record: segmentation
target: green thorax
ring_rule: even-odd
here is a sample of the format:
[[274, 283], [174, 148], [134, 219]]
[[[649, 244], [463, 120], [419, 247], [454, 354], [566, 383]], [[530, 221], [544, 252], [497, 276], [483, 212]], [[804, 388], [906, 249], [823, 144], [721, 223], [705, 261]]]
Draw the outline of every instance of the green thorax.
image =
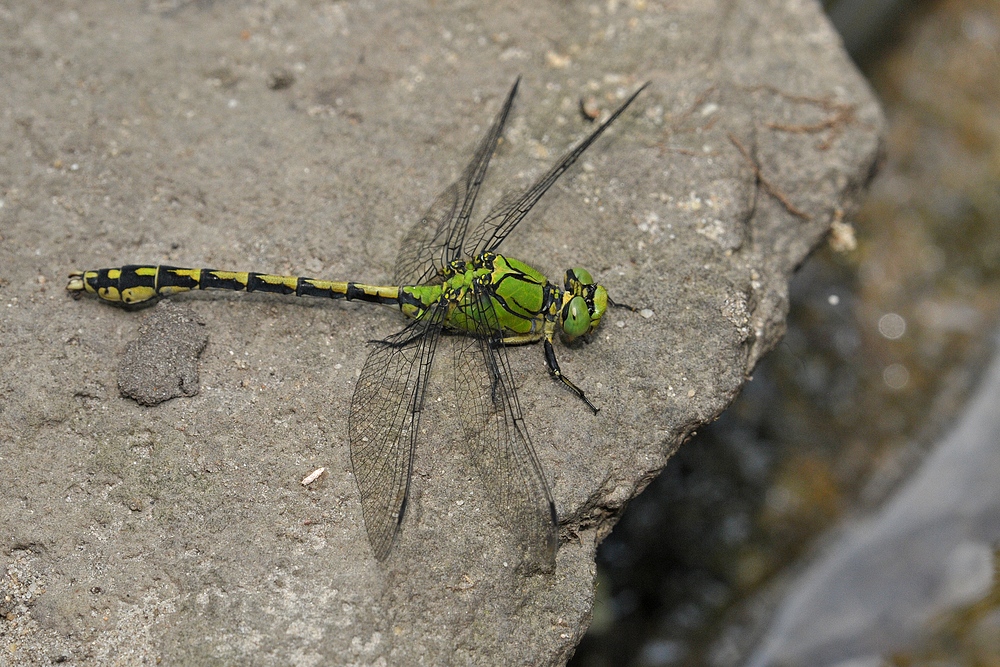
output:
[[[481, 332], [480, 323], [490, 332], [500, 331], [504, 338], [537, 339], [558, 329], [570, 339], [596, 329], [607, 306], [607, 294], [603, 287], [594, 284], [589, 274], [581, 269], [573, 269], [567, 272], [565, 289], [553, 284], [539, 271], [521, 261], [503, 255], [487, 252], [473, 259], [453, 262], [443, 270], [441, 284], [402, 287], [400, 291], [400, 307], [403, 313], [416, 319], [424, 317], [432, 305], [442, 300], [447, 301], [446, 328], [462, 332]], [[487, 296], [492, 302], [492, 314], [484, 301]]]
[[[540, 330], [545, 318], [546, 307], [561, 290], [550, 283], [541, 272], [517, 260], [493, 253], [485, 253], [473, 259], [454, 262], [443, 270], [443, 281], [439, 284], [402, 287], [400, 298], [400, 306], [403, 313], [418, 320], [426, 315], [430, 306], [442, 300], [446, 301], [448, 306], [445, 322], [447, 328], [462, 332], [476, 332], [482, 322], [491, 332], [499, 329], [505, 335], [521, 335]], [[488, 295], [491, 300], [495, 319], [490, 315], [483, 300]]]

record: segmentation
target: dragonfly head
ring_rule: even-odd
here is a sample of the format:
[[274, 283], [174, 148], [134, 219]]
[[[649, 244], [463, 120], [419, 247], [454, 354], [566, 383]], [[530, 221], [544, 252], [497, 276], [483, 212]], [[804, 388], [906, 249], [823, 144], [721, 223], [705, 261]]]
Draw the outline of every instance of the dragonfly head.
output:
[[608, 304], [608, 295], [606, 289], [595, 282], [589, 272], [581, 268], [573, 268], [566, 272], [562, 307], [559, 318], [561, 328], [565, 339], [571, 341], [578, 337], [588, 334], [598, 327]]

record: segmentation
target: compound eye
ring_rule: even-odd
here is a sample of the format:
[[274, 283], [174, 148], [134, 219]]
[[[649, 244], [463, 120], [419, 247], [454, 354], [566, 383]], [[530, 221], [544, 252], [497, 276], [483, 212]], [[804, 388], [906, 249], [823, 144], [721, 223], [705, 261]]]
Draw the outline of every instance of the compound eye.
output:
[[564, 332], [570, 339], [578, 337], [588, 332], [591, 325], [591, 320], [586, 301], [582, 296], [575, 296], [569, 302], [564, 310], [562, 327]]
[[567, 291], [574, 291], [574, 287], [578, 285], [589, 285], [594, 283], [592, 276], [586, 269], [580, 268], [574, 268], [567, 271], [565, 277], [565, 287]]

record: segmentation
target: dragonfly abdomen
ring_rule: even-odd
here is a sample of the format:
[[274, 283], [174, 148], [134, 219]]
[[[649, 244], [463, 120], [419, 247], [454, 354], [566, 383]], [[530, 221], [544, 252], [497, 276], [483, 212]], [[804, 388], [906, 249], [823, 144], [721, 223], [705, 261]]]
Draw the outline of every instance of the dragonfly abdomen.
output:
[[72, 292], [85, 292], [94, 294], [104, 300], [132, 306], [152, 301], [160, 297], [197, 289], [213, 289], [233, 291], [261, 292], [365, 301], [386, 304], [398, 304], [400, 290], [394, 286], [372, 286], [349, 282], [324, 281], [311, 278], [247, 272], [236, 272], [211, 269], [194, 269], [168, 266], [128, 265], [122, 267], [84, 271], [71, 274], [67, 289]]

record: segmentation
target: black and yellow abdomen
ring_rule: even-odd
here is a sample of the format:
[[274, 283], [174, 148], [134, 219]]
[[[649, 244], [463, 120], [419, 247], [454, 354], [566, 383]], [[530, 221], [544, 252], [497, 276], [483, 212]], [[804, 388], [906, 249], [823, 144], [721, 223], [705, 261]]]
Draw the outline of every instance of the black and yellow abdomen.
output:
[[373, 286], [350, 282], [324, 281], [306, 277], [284, 276], [251, 272], [236, 272], [211, 269], [196, 269], [167, 266], [129, 265], [123, 267], [83, 271], [70, 274], [67, 291], [92, 293], [104, 300], [130, 306], [145, 305], [161, 297], [187, 291], [213, 289], [233, 291], [261, 292], [365, 301], [388, 304], [399, 304], [399, 288], [392, 286]]

